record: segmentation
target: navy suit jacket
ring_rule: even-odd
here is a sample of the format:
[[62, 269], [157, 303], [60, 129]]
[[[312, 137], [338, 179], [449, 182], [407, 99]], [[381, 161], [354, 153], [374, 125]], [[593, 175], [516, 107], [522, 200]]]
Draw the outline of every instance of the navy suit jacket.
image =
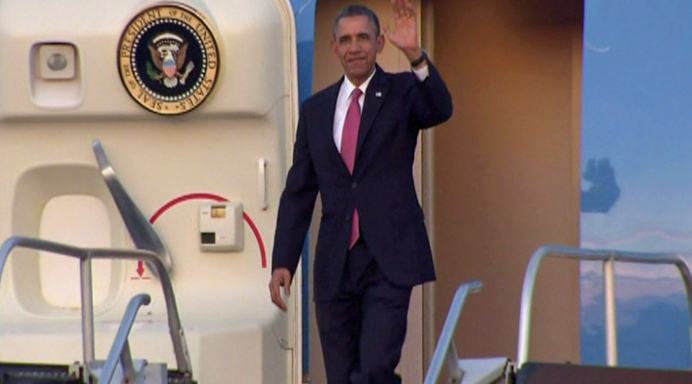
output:
[[378, 66], [366, 91], [361, 117], [353, 175], [348, 171], [333, 140], [333, 123], [337, 97], [343, 79], [314, 95], [302, 104], [294, 147], [293, 160], [280, 201], [272, 260], [272, 270], [281, 267], [287, 268], [293, 276], [297, 267], [318, 192], [322, 201], [322, 211], [314, 263], [314, 300], [329, 300], [337, 294], [346, 261], [353, 209], [357, 206], [360, 222], [361, 234], [382, 273], [394, 285], [411, 286], [435, 279], [435, 275], [430, 246], [424, 223], [424, 217], [415, 192], [412, 168], [419, 131], [446, 121], [452, 114], [451, 96], [434, 66], [429, 63], [429, 77], [422, 82], [411, 72], [395, 74], [386, 73]]

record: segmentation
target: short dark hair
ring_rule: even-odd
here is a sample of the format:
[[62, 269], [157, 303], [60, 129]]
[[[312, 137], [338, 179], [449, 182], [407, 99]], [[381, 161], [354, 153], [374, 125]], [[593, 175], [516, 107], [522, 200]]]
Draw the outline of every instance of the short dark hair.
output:
[[333, 26], [333, 36], [336, 37], [338, 26], [339, 21], [345, 17], [360, 16], [367, 16], [369, 20], [375, 27], [376, 33], [377, 38], [380, 34], [380, 25], [379, 20], [377, 16], [374, 11], [369, 8], [365, 6], [359, 5], [349, 5], [337, 13]]

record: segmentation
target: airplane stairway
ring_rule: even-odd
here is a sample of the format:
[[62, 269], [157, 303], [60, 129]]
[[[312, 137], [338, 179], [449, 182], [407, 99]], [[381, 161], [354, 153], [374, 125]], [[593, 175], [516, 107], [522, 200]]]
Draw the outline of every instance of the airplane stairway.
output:
[[[606, 250], [590, 250], [565, 246], [544, 246], [537, 249], [532, 256], [527, 267], [522, 290], [519, 327], [518, 358], [515, 362], [506, 357], [459, 359], [453, 338], [458, 319], [468, 294], [480, 291], [482, 284], [478, 281], [472, 281], [460, 285], [456, 291], [423, 384], [436, 384], [445, 365], [447, 369], [448, 382], [454, 384], [648, 384], [679, 384], [692, 382], [692, 370], [644, 369], [618, 366], [615, 314], [614, 278], [613, 271], [615, 262], [674, 265], [679, 270], [686, 289], [689, 309], [692, 313], [692, 267], [684, 254], [670, 253], [641, 253]], [[529, 346], [531, 311], [535, 281], [540, 264], [547, 256], [565, 259], [599, 261], [603, 262], [606, 311], [606, 346], [607, 366], [594, 366], [564, 363], [529, 361]]]
[[77, 384], [84, 383], [82, 369], [77, 365], [72, 366], [52, 365], [24, 364], [19, 363], [0, 363], [0, 383], [5, 384]]
[[[81, 248], [39, 239], [15, 236], [6, 240], [0, 248], [0, 277], [11, 251], [16, 248], [25, 248], [47, 252], [79, 259], [81, 274], [82, 324], [82, 346], [84, 360], [70, 365], [34, 364], [7, 362], [0, 362], [0, 384], [197, 384], [192, 376], [191, 365], [179, 316], [170, 277], [160, 257], [151, 251], [96, 248]], [[151, 363], [145, 360], [132, 359], [128, 338], [139, 309], [149, 304], [152, 298], [146, 294], [139, 294], [130, 299], [106, 359], [96, 360], [94, 354], [94, 331], [91, 272], [91, 262], [95, 259], [143, 260], [155, 268], [161, 284], [166, 303], [169, 329], [177, 365], [177, 369], [168, 369], [165, 363]]]

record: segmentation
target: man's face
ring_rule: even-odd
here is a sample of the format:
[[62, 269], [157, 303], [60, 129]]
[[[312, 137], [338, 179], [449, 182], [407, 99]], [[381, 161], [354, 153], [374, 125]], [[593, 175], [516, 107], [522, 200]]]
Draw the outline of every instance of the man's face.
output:
[[332, 42], [332, 46], [335, 54], [340, 61], [345, 73], [349, 80], [357, 86], [364, 82], [374, 70], [377, 54], [381, 52], [384, 47], [384, 36], [376, 36], [376, 30], [374, 24], [370, 22], [369, 18], [364, 15], [343, 17], [338, 23], [336, 33]]

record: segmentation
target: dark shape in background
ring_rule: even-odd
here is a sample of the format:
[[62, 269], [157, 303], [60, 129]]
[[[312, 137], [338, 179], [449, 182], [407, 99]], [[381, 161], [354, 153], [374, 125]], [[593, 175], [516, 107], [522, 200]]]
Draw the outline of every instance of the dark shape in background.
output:
[[581, 212], [588, 213], [608, 213], [617, 201], [620, 195], [620, 189], [616, 182], [614, 170], [608, 158], [598, 159], [588, 159], [586, 170], [582, 174], [583, 179], [591, 183], [590, 189], [581, 191]]

